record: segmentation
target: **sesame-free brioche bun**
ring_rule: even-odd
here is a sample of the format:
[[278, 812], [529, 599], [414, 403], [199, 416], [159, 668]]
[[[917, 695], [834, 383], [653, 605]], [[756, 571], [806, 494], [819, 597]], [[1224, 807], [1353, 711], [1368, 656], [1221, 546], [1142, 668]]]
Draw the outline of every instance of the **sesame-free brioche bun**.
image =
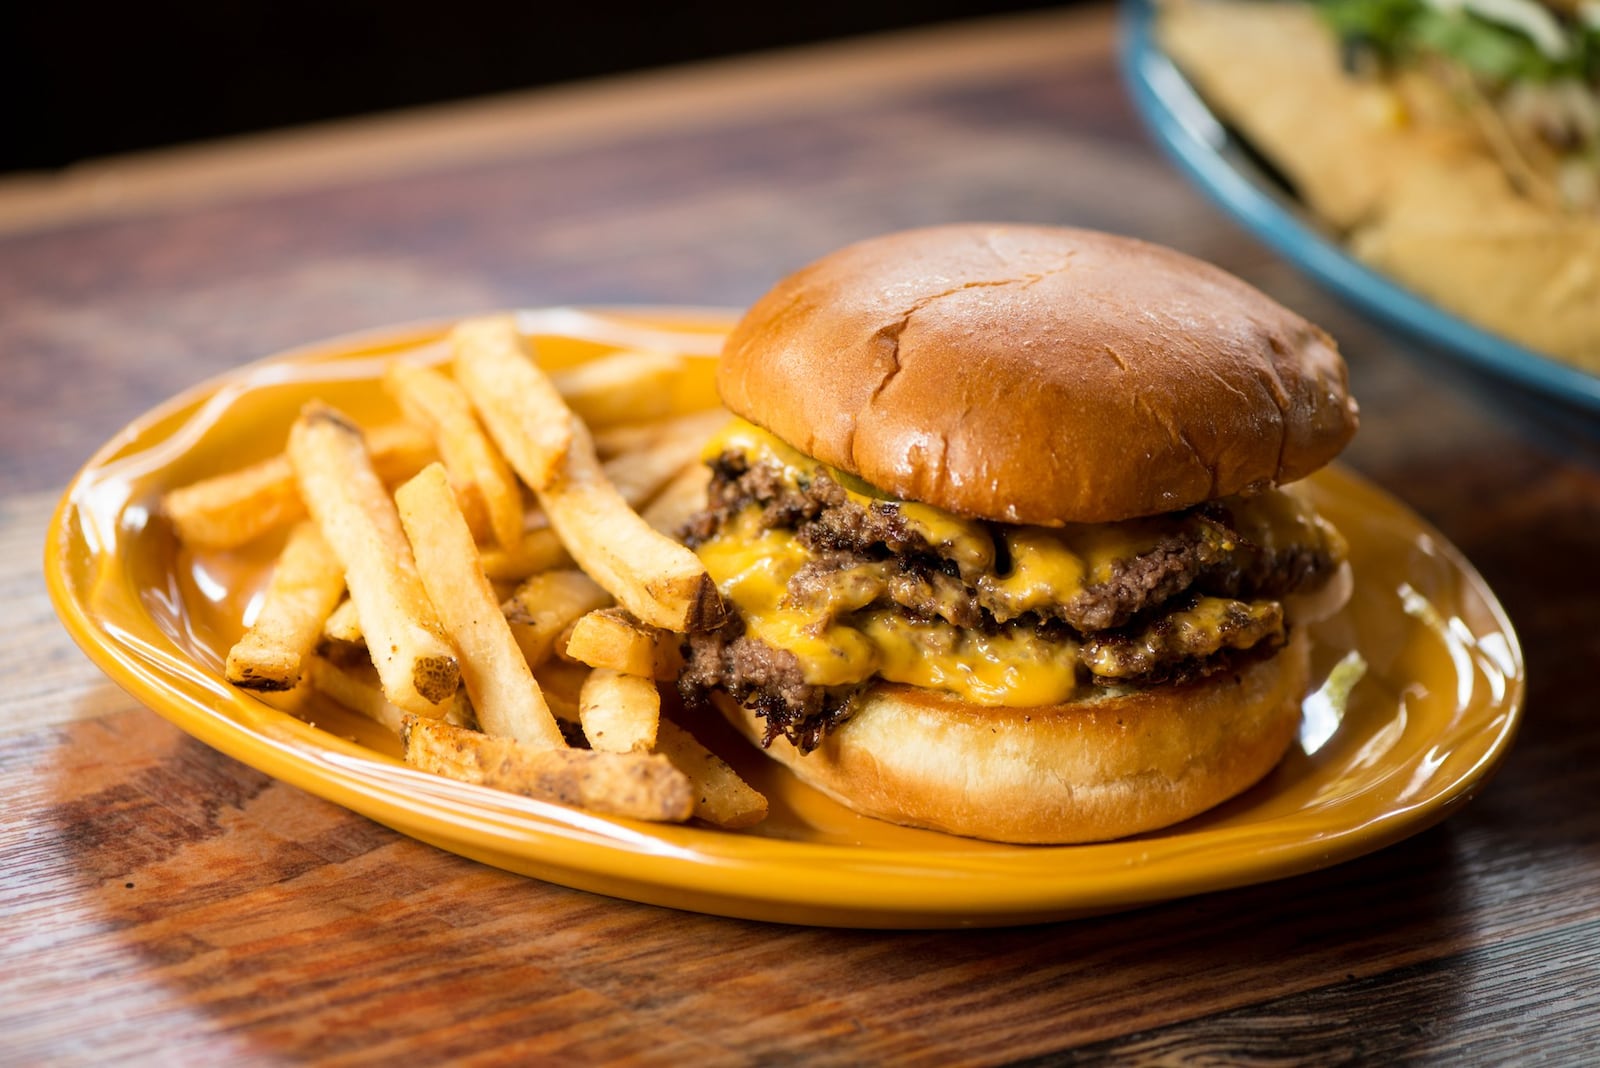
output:
[[[1282, 650], [1229, 672], [1188, 683], [1085, 698], [1048, 708], [979, 707], [933, 691], [889, 683], [875, 683], [858, 701], [854, 714], [806, 755], [780, 736], [766, 750], [801, 780], [856, 811], [896, 823], [991, 840], [1020, 843], [1074, 843], [1112, 839], [1174, 824], [1223, 802], [1255, 784], [1278, 763], [1294, 739], [1309, 678], [1309, 641], [1300, 627]], [[763, 721], [719, 693], [715, 700], [725, 717], [758, 745], [763, 737]]]
[[1357, 413], [1335, 345], [1323, 331], [1223, 270], [1150, 243], [1085, 230], [1023, 225], [965, 224], [906, 231], [864, 241], [833, 253], [786, 278], [753, 306], [727, 340], [717, 382], [726, 406], [814, 458], [843, 469], [896, 496], [995, 521], [1044, 525], [1109, 521], [1177, 510], [1212, 498], [1297, 479], [1328, 463], [1355, 433]]

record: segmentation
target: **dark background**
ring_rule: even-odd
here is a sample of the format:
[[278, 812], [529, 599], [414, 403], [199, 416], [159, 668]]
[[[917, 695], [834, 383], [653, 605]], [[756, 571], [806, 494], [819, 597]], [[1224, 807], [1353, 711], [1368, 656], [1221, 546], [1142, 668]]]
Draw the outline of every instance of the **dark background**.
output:
[[107, 3], [0, 0], [0, 108], [6, 116], [0, 136], [0, 171], [55, 168], [89, 157], [688, 61], [981, 15], [1054, 6], [1044, 0], [904, 0], [736, 5], [718, 3], [508, 2], [501, 0], [243, 0], [159, 0]]

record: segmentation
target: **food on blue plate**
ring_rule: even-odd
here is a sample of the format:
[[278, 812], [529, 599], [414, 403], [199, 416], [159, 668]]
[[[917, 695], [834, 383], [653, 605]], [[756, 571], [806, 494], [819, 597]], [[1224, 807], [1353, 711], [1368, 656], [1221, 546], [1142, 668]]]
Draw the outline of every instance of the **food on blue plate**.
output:
[[1218, 114], [1268, 159], [1312, 210], [1343, 236], [1357, 256], [1455, 313], [1531, 348], [1600, 371], [1600, 5], [1507, 0], [1323, 0], [1313, 3], [1236, 0], [1173, 0], [1163, 5], [1158, 28], [1161, 44]]
[[1345, 446], [1358, 422], [1341, 357], [1325, 333], [1226, 272], [1159, 246], [1084, 230], [966, 224], [887, 235], [840, 250], [788, 277], [752, 307], [727, 342], [717, 380], [725, 404], [740, 418], [710, 445], [708, 504], [685, 531], [728, 604], [727, 625], [687, 636], [681, 688], [689, 701], [710, 703], [803, 780], [869, 816], [976, 837], [1022, 842], [1072, 842], [1118, 837], [1175, 823], [1245, 790], [1277, 764], [1294, 737], [1308, 678], [1306, 623], [1335, 609], [1349, 590], [1342, 539], [1289, 484], [1323, 466]]

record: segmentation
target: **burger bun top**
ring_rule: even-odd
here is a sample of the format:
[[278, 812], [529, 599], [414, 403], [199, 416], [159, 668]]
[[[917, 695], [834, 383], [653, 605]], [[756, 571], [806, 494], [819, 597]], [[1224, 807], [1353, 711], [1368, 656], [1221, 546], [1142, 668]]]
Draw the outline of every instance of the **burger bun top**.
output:
[[1300, 479], [1337, 456], [1357, 428], [1357, 412], [1335, 344], [1324, 332], [1239, 279], [1204, 262], [1147, 242], [1087, 230], [1024, 225], [962, 224], [891, 233], [840, 249], [783, 280], [752, 307], [727, 340], [717, 382], [726, 405], [816, 459], [844, 470], [895, 496], [998, 522], [1054, 525], [1111, 521], [1181, 509], [1206, 500]]

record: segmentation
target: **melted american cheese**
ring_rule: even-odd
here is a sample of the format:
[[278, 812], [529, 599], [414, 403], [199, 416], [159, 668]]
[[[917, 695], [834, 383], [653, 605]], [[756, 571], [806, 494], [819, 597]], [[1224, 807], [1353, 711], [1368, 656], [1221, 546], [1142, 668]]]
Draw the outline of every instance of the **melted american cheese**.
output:
[[[939, 621], [913, 621], [897, 608], [873, 608], [859, 599], [878, 587], [876, 580], [852, 582], [853, 571], [841, 571], [823, 597], [799, 604], [789, 595], [789, 583], [812, 556], [790, 531], [761, 529], [759, 506], [751, 505], [696, 550], [722, 594], [738, 608], [752, 637], [796, 655], [810, 685], [847, 686], [875, 677], [950, 692], [979, 705], [1025, 707], [1055, 704], [1070, 698], [1078, 684], [1080, 645], [1071, 641], [1041, 642], [1027, 626], [1004, 627], [992, 636]], [[860, 508], [893, 506], [905, 524], [941, 557], [951, 562], [1001, 623], [1048, 605], [1066, 603], [1086, 588], [1109, 578], [1117, 561], [1149, 551], [1171, 525], [1159, 519], [1056, 528], [991, 526], [923, 504], [896, 501], [851, 475], [826, 467], [751, 424], [738, 421], [708, 445], [707, 458], [733, 451], [754, 462], [776, 462], [791, 486], [804, 485], [819, 469], [827, 472]], [[1304, 524], [1319, 522], [1301, 505], [1274, 491], [1245, 506], [1245, 524], [1268, 545], [1304, 538]], [[991, 529], [998, 530], [1009, 569], [995, 575], [997, 548]], [[1188, 622], [1203, 624], [1204, 611]]]
[[759, 530], [759, 510], [752, 507], [733, 519], [719, 536], [696, 549], [722, 594], [738, 607], [749, 634], [770, 646], [792, 652], [800, 661], [807, 684], [844, 687], [875, 677], [954, 693], [975, 704], [1026, 707], [1059, 703], [1072, 695], [1077, 685], [1077, 643], [1039, 641], [1028, 627], [1008, 628], [993, 636], [965, 630], [941, 621], [913, 622], [896, 608], [850, 612], [845, 621], [812, 605], [795, 605], [788, 596], [788, 583], [812, 555], [788, 530]]

